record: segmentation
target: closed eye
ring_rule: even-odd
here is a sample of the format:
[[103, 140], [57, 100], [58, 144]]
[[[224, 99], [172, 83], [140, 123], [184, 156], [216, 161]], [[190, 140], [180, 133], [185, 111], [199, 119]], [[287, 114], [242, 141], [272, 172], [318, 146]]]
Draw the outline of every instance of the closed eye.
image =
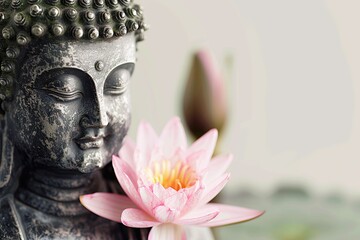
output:
[[39, 79], [37, 83], [37, 89], [45, 93], [49, 96], [53, 98], [58, 101], [67, 102], [76, 100], [82, 98], [84, 95], [84, 91], [83, 87], [82, 80], [87, 78], [87, 75], [80, 71], [76, 69], [66, 68], [60, 69], [53, 69], [49, 71], [44, 73]]
[[105, 94], [114, 95], [119, 95], [125, 92], [127, 88], [128, 84], [128, 81], [125, 81], [122, 79], [118, 80], [117, 79], [117, 84], [107, 85], [104, 90]]
[[48, 95], [58, 100], [65, 102], [72, 101], [83, 97], [83, 93], [80, 91], [76, 90], [69, 92], [60, 91], [60, 90], [53, 88], [44, 88], [40, 90], [46, 91]]
[[125, 66], [121, 66], [121, 67], [114, 70], [109, 76], [106, 81], [104, 88], [104, 94], [111, 95], [120, 95], [124, 93], [127, 89], [130, 79], [131, 75], [131, 71], [127, 68]]

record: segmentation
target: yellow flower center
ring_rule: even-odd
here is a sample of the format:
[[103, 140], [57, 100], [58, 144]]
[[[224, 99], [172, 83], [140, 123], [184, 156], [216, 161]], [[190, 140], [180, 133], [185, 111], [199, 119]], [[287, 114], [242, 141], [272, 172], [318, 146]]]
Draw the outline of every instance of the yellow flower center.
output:
[[147, 173], [149, 180], [153, 183], [160, 183], [165, 189], [170, 187], [177, 191], [183, 188], [188, 188], [192, 186], [196, 183], [197, 179], [197, 175], [190, 165], [184, 162], [179, 160], [173, 166], [169, 160], [164, 160], [159, 162], [155, 162], [152, 167], [147, 169]]

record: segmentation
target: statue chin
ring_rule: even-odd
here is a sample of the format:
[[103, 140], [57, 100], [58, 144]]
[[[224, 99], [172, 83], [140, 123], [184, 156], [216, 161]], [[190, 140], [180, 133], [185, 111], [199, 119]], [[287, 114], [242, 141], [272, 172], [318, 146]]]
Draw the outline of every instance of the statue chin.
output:
[[102, 157], [100, 152], [96, 151], [94, 152], [87, 152], [84, 154], [84, 158], [80, 167], [78, 170], [83, 173], [90, 173], [95, 171], [105, 166], [109, 161], [110, 160], [104, 161], [104, 158]]
[[[47, 169], [51, 172], [64, 172], [64, 173], [68, 172], [74, 174], [78, 173], [82, 173], [87, 174], [95, 172], [101, 169], [110, 163], [110, 158], [102, 156], [101, 152], [95, 151], [91, 151], [93, 152], [88, 151], [81, 157], [75, 158], [70, 160], [75, 164], [59, 165], [43, 165], [53, 161], [49, 159], [39, 158], [35, 159], [36, 166], [31, 167], [31, 169], [37, 168], [40, 169]], [[63, 163], [69, 163], [69, 160], [62, 160]]]

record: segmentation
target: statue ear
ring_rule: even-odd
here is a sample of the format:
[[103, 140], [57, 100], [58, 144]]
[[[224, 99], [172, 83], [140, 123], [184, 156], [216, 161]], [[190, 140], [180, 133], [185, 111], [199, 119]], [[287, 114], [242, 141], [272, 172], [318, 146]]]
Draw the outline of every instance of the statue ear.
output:
[[9, 108], [9, 102], [5, 100], [1, 102], [1, 110], [4, 114]]
[[14, 163], [14, 147], [10, 140], [7, 137], [6, 131], [7, 129], [6, 123], [3, 119], [1, 122], [0, 137], [0, 168], [0, 193], [2, 188], [6, 187], [10, 180], [11, 175]]

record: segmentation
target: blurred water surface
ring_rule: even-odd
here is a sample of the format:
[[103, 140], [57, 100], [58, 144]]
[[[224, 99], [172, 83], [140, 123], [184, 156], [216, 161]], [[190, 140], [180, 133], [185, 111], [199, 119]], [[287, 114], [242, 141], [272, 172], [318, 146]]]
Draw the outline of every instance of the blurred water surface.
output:
[[233, 225], [220, 228], [216, 228], [217, 239], [222, 240], [234, 239], [239, 240], [325, 240], [360, 240], [360, 202], [351, 202], [347, 200], [340, 195], [334, 194], [326, 196], [313, 196], [304, 189], [297, 187], [286, 187], [277, 191], [272, 195], [266, 197], [245, 192], [230, 194], [221, 197], [221, 202], [252, 208], [267, 210], [265, 214], [256, 220], [236, 225]]

